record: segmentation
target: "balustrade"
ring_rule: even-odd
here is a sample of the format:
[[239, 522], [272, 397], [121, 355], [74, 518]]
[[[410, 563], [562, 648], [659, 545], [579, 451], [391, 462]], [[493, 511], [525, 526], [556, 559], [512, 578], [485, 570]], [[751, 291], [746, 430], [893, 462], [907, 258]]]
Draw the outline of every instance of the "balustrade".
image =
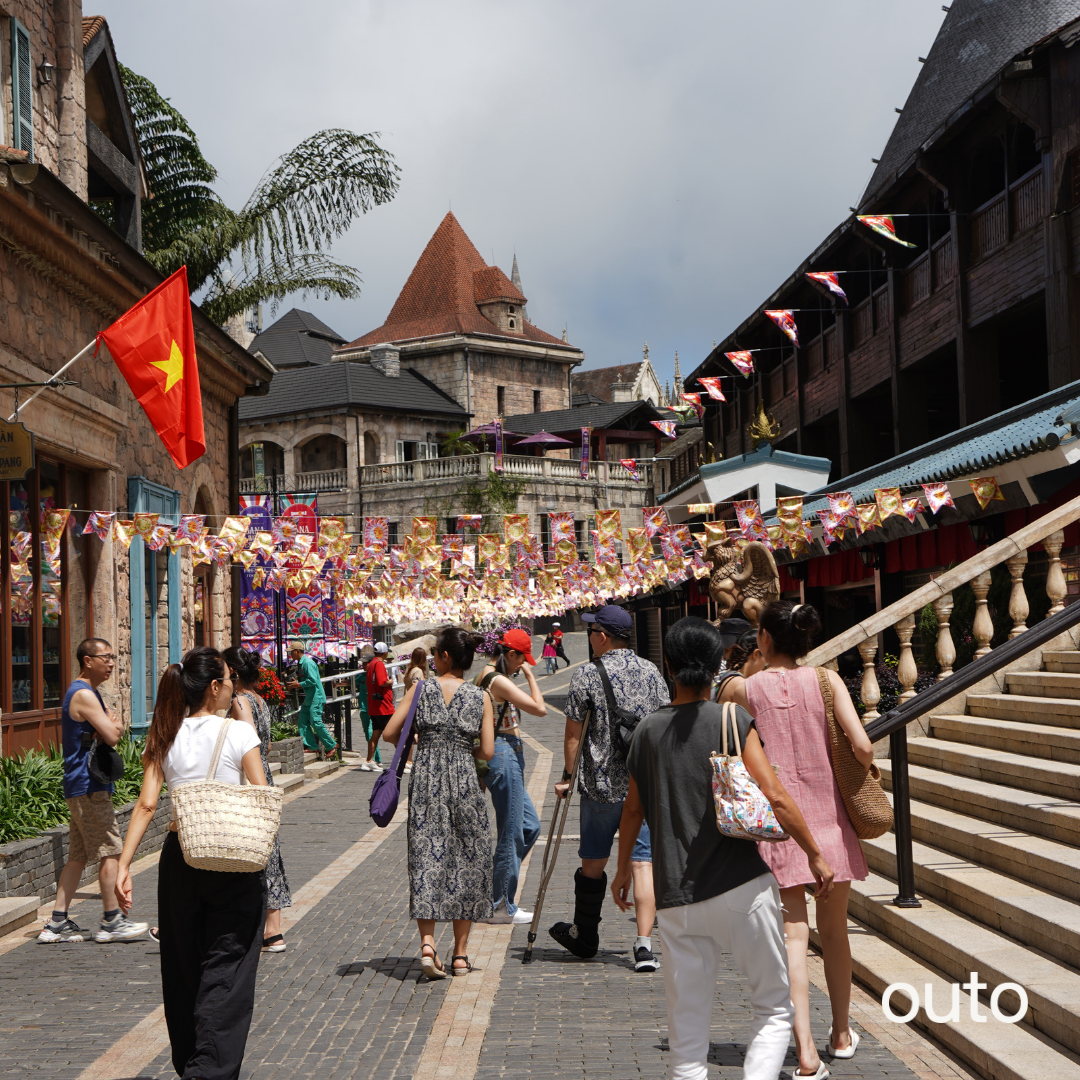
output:
[[994, 631], [992, 619], [989, 613], [986, 598], [992, 583], [992, 572], [988, 569], [979, 574], [972, 580], [971, 585], [975, 596], [976, 606], [973, 624], [973, 634], [977, 643], [977, 648], [974, 655], [976, 659], [990, 652], [990, 644]]
[[1028, 562], [1028, 551], [1023, 551], [1007, 560], [1007, 564], [1011, 578], [1011, 590], [1008, 611], [1013, 624], [1009, 637], [1013, 638], [1027, 630], [1026, 622], [1029, 612], [1029, 604], [1023, 584], [1023, 577], [1025, 568]]
[[1039, 223], [1045, 217], [1045, 201], [1044, 196], [1045, 188], [1043, 171], [1041, 166], [1027, 176], [1022, 178], [1011, 187], [1012, 213], [1014, 235], [1023, 232]]
[[878, 716], [877, 706], [880, 701], [881, 694], [875, 668], [875, 659], [878, 647], [876, 638], [870, 638], [858, 644], [858, 650], [863, 663], [863, 674], [860, 694], [865, 710], [863, 717], [864, 723]]
[[972, 253], [976, 260], [1002, 247], [1008, 240], [1008, 217], [1006, 196], [1002, 195], [975, 213], [971, 219]]

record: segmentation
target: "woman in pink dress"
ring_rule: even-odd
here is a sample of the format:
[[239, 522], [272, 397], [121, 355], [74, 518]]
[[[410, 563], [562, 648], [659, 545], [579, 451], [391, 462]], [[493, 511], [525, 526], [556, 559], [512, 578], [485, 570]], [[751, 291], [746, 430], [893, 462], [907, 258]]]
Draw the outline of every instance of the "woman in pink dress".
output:
[[[815, 668], [798, 666], [798, 659], [805, 656], [822, 627], [817, 612], [809, 605], [777, 601], [768, 604], [759, 619], [758, 646], [769, 666], [733, 689], [737, 699], [753, 716], [768, 758], [778, 770], [780, 780], [796, 801], [825, 859], [835, 871], [834, 887], [826, 902], [817, 905], [816, 922], [821, 940], [833, 1019], [827, 1052], [836, 1059], [853, 1057], [859, 1036], [850, 1029], [848, 1016], [852, 971], [847, 929], [847, 909], [851, 880], [865, 880], [869, 870], [833, 774], [826, 712]], [[807, 956], [809, 933], [805, 886], [815, 883], [806, 857], [795, 843], [761, 843], [759, 851], [777, 879], [782, 900], [794, 1014], [794, 1032], [800, 1065], [794, 1077], [822, 1080], [829, 1074], [814, 1044], [810, 1030]], [[835, 717], [850, 741], [859, 762], [869, 769], [874, 754], [843, 681], [836, 672], [829, 671]]]

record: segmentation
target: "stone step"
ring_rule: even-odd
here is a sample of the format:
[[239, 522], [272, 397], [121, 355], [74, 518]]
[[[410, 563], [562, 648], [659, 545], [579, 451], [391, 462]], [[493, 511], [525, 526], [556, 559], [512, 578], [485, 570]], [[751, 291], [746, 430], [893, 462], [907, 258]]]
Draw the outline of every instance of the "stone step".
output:
[[303, 785], [305, 778], [305, 773], [291, 773], [287, 774], [281, 774], [274, 777], [275, 785], [277, 787], [286, 793], [295, 788]]
[[931, 732], [934, 737], [953, 742], [979, 746], [1037, 758], [1080, 764], [1080, 730], [1036, 723], [1018, 723], [1014, 721], [977, 716], [955, 715], [933, 715], [930, 721]]
[[317, 761], [318, 755], [313, 751], [307, 751], [305, 750], [303, 754], [304, 765]]
[[973, 716], [1015, 721], [1022, 723], [1033, 723], [1071, 728], [1080, 728], [1080, 700], [1016, 694], [993, 693], [989, 694], [968, 694], [967, 699], [967, 713]]
[[309, 764], [305, 764], [304, 771], [304, 777], [307, 779], [317, 779], [337, 771], [340, 767], [339, 763], [335, 760], [328, 760], [320, 762], [316, 761]]
[[1070, 801], [1080, 792], [1080, 766], [1064, 762], [1052, 763], [1024, 755], [939, 739], [919, 737], [908, 739], [909, 762], [913, 764], [960, 776], [968, 777]]
[[1080, 651], [1045, 651], [1042, 658], [1045, 669], [1049, 672], [1057, 672], [1080, 673]]
[[1013, 830], [960, 813], [911, 799], [912, 836], [917, 840], [1010, 877], [1036, 886], [1072, 900], [1080, 901], [1080, 848], [1017, 830]]
[[[1080, 905], [1023, 881], [1019, 881], [916, 840], [913, 844], [915, 885], [918, 892], [950, 907], [993, 929], [1075, 967], [1080, 966]], [[895, 837], [891, 833], [875, 840], [863, 841], [863, 849], [871, 869], [881, 875], [895, 879]]]
[[[1056, 798], [1024, 790], [909, 763], [909, 784], [911, 797], [935, 806], [974, 816], [999, 827], [1021, 830], [1067, 844], [1080, 846], [1080, 802]], [[886, 759], [877, 761], [887, 790], [891, 787], [891, 763]]]
[[1005, 674], [1005, 683], [1009, 693], [1020, 695], [1065, 698], [1080, 698], [1080, 667], [1075, 671], [1058, 671], [1014, 672]]
[[[978, 994], [982, 1011], [988, 1012], [990, 995], [999, 984], [1013, 982], [1023, 987], [1029, 999], [1024, 1022], [1074, 1053], [1080, 1052], [1080, 975], [1066, 966], [1030, 950], [1003, 935], [973, 921], [928, 898], [922, 898], [922, 908], [899, 908], [890, 903], [896, 891], [895, 883], [873, 873], [864, 881], [851, 883], [849, 910], [852, 919], [887, 937], [892, 945], [942, 973], [944, 982], [966, 983], [973, 971], [987, 988]], [[906, 981], [917, 989], [925, 1005], [924, 985], [929, 977], [907, 978], [891, 966], [880, 968], [872, 982]], [[952, 986], [939, 986], [934, 982], [933, 1001], [936, 1014], [947, 1014], [951, 1005]], [[992, 1019], [983, 1025], [971, 1021], [968, 994], [961, 990], [961, 1023], [970, 1024], [969, 1033], [977, 1028], [1006, 1028]], [[1021, 1001], [1014, 991], [1006, 990], [999, 997], [999, 1009], [1009, 1017], [1017, 1012]], [[933, 1024], [932, 1033], [939, 1038], [958, 1024]], [[1070, 1060], [1054, 1062], [1055, 1071]], [[857, 939], [853, 934], [851, 941], [854, 954]], [[893, 1005], [894, 1012], [907, 1011]]]
[[0, 898], [0, 936], [4, 935], [36, 921], [38, 908], [41, 904], [41, 899], [35, 895], [25, 897], [8, 897]]
[[342, 750], [341, 755], [343, 762], [355, 762], [365, 760], [365, 755], [357, 751]]

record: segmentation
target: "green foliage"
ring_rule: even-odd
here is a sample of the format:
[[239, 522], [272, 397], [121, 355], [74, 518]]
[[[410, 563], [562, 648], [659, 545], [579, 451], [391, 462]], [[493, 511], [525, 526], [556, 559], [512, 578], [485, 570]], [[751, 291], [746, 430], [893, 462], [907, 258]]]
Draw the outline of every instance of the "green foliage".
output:
[[294, 724], [283, 721], [274, 721], [271, 725], [271, 741], [275, 742], [290, 738], [299, 737], [299, 728]]
[[921, 665], [937, 670], [936, 647], [939, 626], [937, 616], [932, 603], [928, 603], [919, 613], [918, 626], [917, 632], [921, 643]]
[[377, 144], [378, 133], [359, 135], [343, 129], [329, 129], [316, 133], [276, 160], [239, 212], [228, 208], [210, 186], [217, 172], [203, 156], [194, 133], [184, 118], [149, 80], [123, 67], [120, 73], [131, 104], [151, 198], [143, 203], [144, 256], [166, 276], [186, 264], [191, 293], [206, 288], [200, 307], [218, 325], [265, 301], [275, 310], [278, 301], [292, 293], [349, 299], [359, 296], [361, 280], [357, 270], [332, 260], [323, 252], [360, 214], [392, 199], [397, 191], [399, 170], [391, 154]]
[[479, 449], [476, 444], [462, 437], [470, 430], [466, 427], [458, 431], [452, 432], [442, 437], [442, 456], [464, 456], [478, 453]]
[[[42, 831], [69, 822], [68, 810], [63, 794], [63, 756], [57, 748], [51, 746], [48, 751], [32, 750], [20, 757], [0, 757], [0, 843], [32, 838]], [[142, 742], [125, 738], [116, 746], [125, 763], [125, 776], [116, 783], [112, 801], [118, 807], [132, 801], [137, 797], [142, 784], [143, 768], [141, 760]]]

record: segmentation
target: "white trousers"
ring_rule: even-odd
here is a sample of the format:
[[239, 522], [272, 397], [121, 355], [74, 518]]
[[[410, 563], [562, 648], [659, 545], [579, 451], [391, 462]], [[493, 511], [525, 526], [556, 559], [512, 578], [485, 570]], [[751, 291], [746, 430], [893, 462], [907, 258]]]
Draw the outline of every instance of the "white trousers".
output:
[[774, 876], [768, 872], [732, 890], [700, 903], [658, 910], [658, 923], [662, 943], [672, 1080], [706, 1080], [711, 1021], [720, 955], [730, 953], [749, 984], [754, 1017], [744, 1063], [744, 1080], [777, 1080], [789, 1045], [793, 1016], [779, 891]]

